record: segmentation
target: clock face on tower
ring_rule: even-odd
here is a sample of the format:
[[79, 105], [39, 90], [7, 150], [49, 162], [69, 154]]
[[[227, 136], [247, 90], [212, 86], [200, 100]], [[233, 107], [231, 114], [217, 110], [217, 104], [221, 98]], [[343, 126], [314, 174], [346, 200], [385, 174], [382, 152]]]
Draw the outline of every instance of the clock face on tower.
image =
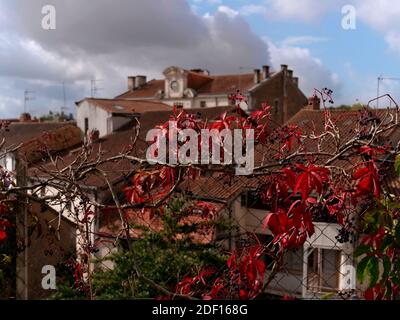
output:
[[170, 83], [170, 87], [173, 92], [175, 92], [179, 91], [179, 83], [175, 80]]

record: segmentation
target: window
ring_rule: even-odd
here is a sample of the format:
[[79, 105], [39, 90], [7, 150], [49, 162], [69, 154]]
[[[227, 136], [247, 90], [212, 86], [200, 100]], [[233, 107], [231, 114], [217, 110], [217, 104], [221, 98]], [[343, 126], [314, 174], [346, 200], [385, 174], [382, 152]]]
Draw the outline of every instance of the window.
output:
[[340, 251], [336, 250], [325, 249], [319, 248], [315, 248], [308, 257], [307, 284], [308, 290], [312, 292], [326, 292], [337, 291], [339, 282], [340, 266]]
[[290, 273], [294, 273], [299, 274], [297, 273], [302, 273], [303, 267], [303, 247], [302, 247], [297, 250], [290, 250], [286, 252], [285, 253], [283, 257], [283, 267]]
[[181, 109], [184, 107], [183, 103], [181, 102], [175, 102], [174, 105], [176, 108]]
[[206, 101], [202, 101], [201, 100], [200, 105], [201, 108], [205, 108], [207, 105]]
[[86, 135], [89, 129], [89, 120], [90, 119], [86, 118], [84, 120], [84, 131], [85, 135]]
[[256, 190], [250, 190], [243, 192], [241, 196], [241, 206], [244, 207], [251, 209], [256, 209], [267, 210], [271, 207], [267, 204], [263, 203], [263, 202], [259, 194]]

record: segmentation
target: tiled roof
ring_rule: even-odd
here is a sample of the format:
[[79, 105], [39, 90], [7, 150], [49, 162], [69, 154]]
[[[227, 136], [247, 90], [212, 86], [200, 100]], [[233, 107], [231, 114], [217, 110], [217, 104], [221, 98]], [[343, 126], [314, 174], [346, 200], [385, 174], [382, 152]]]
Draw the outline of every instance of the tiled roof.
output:
[[197, 90], [198, 94], [229, 94], [234, 92], [239, 89], [244, 93], [254, 86], [254, 74], [237, 74], [235, 75], [221, 75], [213, 76], [213, 80], [207, 83], [203, 86]]
[[74, 125], [68, 125], [53, 130], [44, 132], [39, 136], [33, 139], [23, 142], [21, 146], [18, 150], [18, 154], [29, 163], [31, 164], [43, 158], [45, 154], [44, 152], [49, 152], [53, 154], [64, 151], [77, 146], [82, 143], [82, 137], [80, 129]]
[[[132, 125], [128, 124], [120, 130], [97, 141], [93, 146], [93, 151], [91, 155], [92, 160], [97, 159], [101, 151], [100, 159], [105, 159], [120, 154], [132, 140], [135, 133], [132, 129]], [[149, 130], [154, 128], [158, 125], [162, 124], [169, 120], [171, 115], [171, 111], [144, 112], [140, 118], [140, 124], [141, 128], [140, 135], [132, 155], [139, 157], [144, 157], [149, 144], [145, 140], [146, 135]], [[134, 168], [131, 162], [127, 160], [119, 160], [117, 161], [104, 163], [98, 167], [105, 172], [106, 172], [110, 181], [117, 181], [122, 179], [128, 175]], [[223, 112], [233, 109], [230, 107], [225, 108], [221, 107], [209, 108], [185, 110], [187, 112], [195, 114], [197, 113], [204, 119], [217, 119]], [[105, 187], [106, 185], [104, 178], [94, 174], [90, 174], [80, 182], [84, 185], [96, 187]], [[71, 153], [59, 159], [58, 164], [58, 168], [62, 168], [71, 164], [78, 155], [75, 153]], [[32, 177], [45, 175], [40, 167], [30, 168], [29, 175]], [[54, 170], [53, 163], [47, 163], [44, 167], [48, 170]]]
[[76, 103], [79, 105], [82, 101], [86, 101], [101, 108], [106, 111], [110, 113], [119, 114], [125, 114], [142, 113], [150, 111], [157, 111], [172, 110], [172, 107], [163, 103], [154, 101], [127, 100], [121, 99], [100, 99], [88, 98]]
[[116, 97], [116, 99], [143, 98], [155, 97], [157, 93], [161, 90], [164, 91], [165, 87], [165, 83], [164, 80], [158, 80], [154, 79], [141, 86], [140, 88], [133, 91], [128, 91]]
[[[131, 209], [125, 213], [125, 218], [130, 226], [138, 226], [143, 227], [155, 232], [162, 230], [162, 223], [158, 215], [152, 214], [152, 211], [148, 209], [144, 210], [133, 210]], [[115, 210], [107, 210], [102, 213], [100, 223], [98, 236], [111, 237], [119, 236], [123, 238], [125, 237], [123, 230], [119, 213]], [[191, 236], [192, 240], [196, 243], [207, 244], [214, 241], [216, 228], [210, 226], [210, 227], [192, 233]], [[199, 224], [209, 222], [209, 219], [201, 217], [197, 215], [190, 215], [181, 221], [181, 222], [189, 225], [194, 223]], [[130, 238], [137, 238], [141, 237], [143, 231], [138, 228], [130, 228]], [[223, 204], [211, 202], [205, 202], [212, 205], [213, 205], [217, 214], [224, 208]]]
[[[355, 133], [359, 119], [360, 111], [336, 110], [329, 110], [332, 119], [339, 129], [341, 134], [340, 141], [341, 145], [345, 144]], [[299, 112], [287, 122], [291, 124], [296, 124], [306, 133], [314, 132], [318, 135], [324, 131], [324, 110], [310, 110], [306, 108]], [[394, 171], [395, 170], [390, 170], [383, 178], [383, 182], [389, 192], [395, 195], [400, 195], [400, 179]], [[397, 128], [386, 133], [383, 137], [382, 144], [388, 143], [394, 145], [400, 142], [400, 128]], [[360, 162], [359, 154], [354, 154], [351, 158], [340, 160], [335, 162], [334, 165], [342, 167], [346, 169], [352, 168], [354, 163]], [[321, 146], [321, 152], [334, 152], [334, 147], [333, 138], [328, 135]], [[316, 143], [307, 138], [304, 142], [306, 150], [310, 152], [316, 151]], [[382, 120], [388, 110], [386, 109], [371, 110]]]
[[223, 201], [225, 202], [228, 201], [243, 188], [244, 182], [242, 178], [237, 176], [233, 177], [232, 180], [224, 179], [223, 175], [213, 175], [208, 177], [200, 177], [196, 179], [191, 180], [187, 179], [179, 185], [179, 190], [185, 192], [189, 192], [193, 196], [197, 198], [206, 200]]
[[13, 122], [9, 125], [7, 130], [2, 129], [0, 133], [1, 138], [5, 137], [5, 147], [9, 148], [17, 147], [22, 143], [28, 141], [32, 139], [41, 137], [43, 133], [48, 132], [70, 125], [70, 123], [66, 122]]
[[[211, 75], [207, 76], [193, 72], [188, 72], [188, 87], [194, 89], [199, 94], [209, 95], [210, 94], [224, 94], [228, 95], [239, 89], [244, 93], [255, 86], [253, 73], [217, 75]], [[141, 87], [132, 91], [128, 91], [116, 97], [118, 99], [130, 99], [150, 98], [154, 98], [160, 90], [164, 90], [165, 83], [164, 80], [151, 80]]]

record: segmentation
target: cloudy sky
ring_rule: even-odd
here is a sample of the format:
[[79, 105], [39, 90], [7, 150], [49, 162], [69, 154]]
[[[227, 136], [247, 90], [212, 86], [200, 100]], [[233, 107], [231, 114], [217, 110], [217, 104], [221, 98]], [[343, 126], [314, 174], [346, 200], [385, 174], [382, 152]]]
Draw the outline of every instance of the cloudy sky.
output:
[[[34, 115], [40, 115], [51, 110], [58, 111], [63, 104], [63, 81], [65, 84], [68, 112], [74, 112], [74, 102], [90, 94], [90, 79], [100, 79], [98, 97], [112, 97], [126, 90], [126, 79], [127, 75], [144, 74], [150, 79], [158, 78], [167, 66], [176, 65], [188, 68], [207, 68], [213, 73], [240, 73], [269, 63], [275, 70], [282, 63], [288, 64], [300, 78], [300, 85], [306, 95], [311, 95], [313, 88], [329, 87], [334, 90], [336, 104], [345, 103], [365, 102], [376, 95], [378, 75], [400, 78], [400, 0], [338, 0], [332, 1], [308, 0], [84, 0], [0, 0], [0, 119], [18, 116], [24, 110], [24, 90], [31, 90], [35, 99], [28, 102], [27, 109]], [[52, 4], [56, 10], [56, 30], [46, 30], [42, 29], [42, 6]], [[342, 8], [346, 5], [353, 5], [356, 15], [356, 30], [345, 30], [342, 26]], [[390, 92], [400, 101], [400, 82], [386, 80], [381, 83], [381, 92]]]

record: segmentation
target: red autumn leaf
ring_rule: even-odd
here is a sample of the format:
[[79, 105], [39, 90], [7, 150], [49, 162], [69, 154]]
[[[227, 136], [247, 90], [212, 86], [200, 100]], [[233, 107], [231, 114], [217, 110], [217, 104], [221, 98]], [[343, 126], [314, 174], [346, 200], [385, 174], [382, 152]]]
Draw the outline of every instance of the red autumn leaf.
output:
[[326, 168], [317, 166], [311, 164], [307, 167], [301, 164], [297, 164], [296, 166], [301, 172], [297, 177], [295, 186], [293, 191], [293, 195], [300, 191], [303, 200], [306, 200], [309, 196], [311, 192], [315, 190], [318, 193], [320, 193], [323, 185], [329, 178], [330, 171]]
[[376, 284], [374, 287], [370, 288], [369, 288], [364, 292], [364, 296], [366, 300], [382, 300], [384, 297], [384, 289], [379, 285], [381, 284]]
[[156, 201], [166, 195], [170, 190], [175, 181], [176, 178], [174, 169], [169, 167], [162, 167], [161, 169], [152, 171], [144, 171], [137, 174], [132, 178], [132, 186], [126, 187], [124, 191], [126, 197], [129, 202], [138, 204], [139, 203], [152, 202]]
[[367, 145], [360, 147], [360, 154], [365, 154], [369, 156], [374, 158], [375, 157], [379, 154], [383, 154], [385, 153], [385, 149], [381, 147], [377, 147], [365, 146]]
[[259, 122], [263, 119], [270, 119], [271, 117], [271, 111], [270, 113], [271, 108], [268, 104], [264, 103], [262, 103], [262, 109], [260, 110], [253, 111], [250, 115], [250, 119], [255, 120], [253, 121]]
[[380, 195], [380, 190], [379, 175], [378, 170], [374, 162], [370, 161], [364, 166], [357, 169], [353, 174], [353, 179], [356, 180], [356, 187], [355, 196], [361, 196], [365, 195], [372, 194], [378, 199]]
[[385, 236], [385, 229], [384, 227], [380, 227], [378, 231], [372, 234], [370, 234], [366, 235], [362, 238], [361, 243], [367, 245], [372, 246], [374, 250], [378, 250]]
[[279, 135], [282, 142], [283, 143], [281, 148], [280, 149], [281, 152], [284, 152], [286, 150], [290, 152], [292, 148], [293, 142], [296, 140], [300, 141], [301, 135], [302, 133], [298, 126], [294, 125], [289, 125], [281, 129], [281, 131]]
[[7, 239], [7, 234], [4, 230], [0, 230], [0, 243], [5, 240]]
[[279, 209], [275, 212], [269, 214], [264, 221], [263, 226], [269, 228], [274, 236], [273, 243], [280, 243], [282, 249], [298, 248], [303, 245], [307, 238], [307, 236], [311, 236], [315, 232], [311, 214], [306, 210], [307, 208], [298, 199], [287, 212], [283, 209]]

